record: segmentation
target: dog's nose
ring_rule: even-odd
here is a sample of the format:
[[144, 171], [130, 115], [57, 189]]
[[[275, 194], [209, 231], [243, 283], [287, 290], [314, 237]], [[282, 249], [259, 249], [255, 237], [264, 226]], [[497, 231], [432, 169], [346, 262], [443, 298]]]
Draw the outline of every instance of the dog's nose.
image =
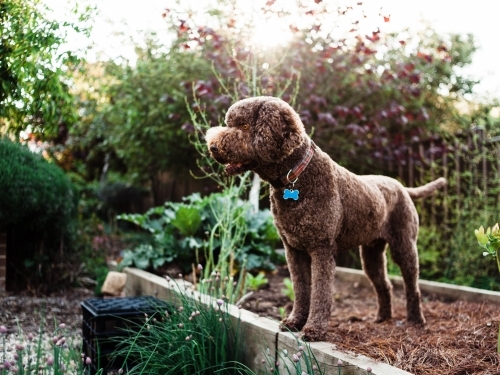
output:
[[210, 147], [210, 151], [213, 153], [217, 153], [218, 149], [216, 144], [212, 144]]

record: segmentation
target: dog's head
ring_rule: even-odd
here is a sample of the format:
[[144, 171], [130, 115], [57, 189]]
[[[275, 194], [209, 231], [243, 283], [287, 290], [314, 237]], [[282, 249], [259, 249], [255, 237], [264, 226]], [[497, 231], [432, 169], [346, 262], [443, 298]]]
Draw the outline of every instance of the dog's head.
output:
[[226, 165], [226, 171], [230, 176], [273, 163], [278, 163], [293, 152], [293, 150], [300, 146], [304, 140], [305, 132], [304, 127], [298, 115], [289, 104], [278, 98], [264, 96], [240, 100], [230, 107], [226, 115], [225, 122], [227, 126], [223, 127], [214, 127], [208, 130], [206, 137], [208, 148], [213, 158], [220, 163]]

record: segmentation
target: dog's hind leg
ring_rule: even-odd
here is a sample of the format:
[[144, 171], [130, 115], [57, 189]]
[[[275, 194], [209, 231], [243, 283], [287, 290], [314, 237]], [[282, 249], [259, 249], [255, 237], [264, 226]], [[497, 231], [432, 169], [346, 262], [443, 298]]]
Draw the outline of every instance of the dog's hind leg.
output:
[[295, 298], [291, 314], [281, 322], [283, 326], [291, 330], [295, 330], [300, 331], [306, 323], [309, 312], [311, 288], [311, 259], [308, 253], [304, 251], [298, 251], [293, 249], [285, 243], [287, 261], [292, 281]]
[[418, 283], [419, 270], [418, 255], [416, 243], [416, 234], [413, 239], [409, 234], [410, 230], [407, 231], [401, 230], [396, 238], [390, 239], [389, 244], [392, 258], [396, 264], [400, 267], [402, 276], [404, 281], [407, 309], [407, 321], [416, 324], [424, 324], [425, 320], [421, 306], [421, 295]]
[[378, 309], [376, 322], [381, 322], [391, 318], [392, 316], [392, 305], [391, 298], [392, 286], [388, 278], [386, 262], [386, 255], [385, 251], [387, 243], [384, 239], [377, 239], [366, 245], [361, 246], [360, 250], [363, 269], [371, 282], [377, 296]]

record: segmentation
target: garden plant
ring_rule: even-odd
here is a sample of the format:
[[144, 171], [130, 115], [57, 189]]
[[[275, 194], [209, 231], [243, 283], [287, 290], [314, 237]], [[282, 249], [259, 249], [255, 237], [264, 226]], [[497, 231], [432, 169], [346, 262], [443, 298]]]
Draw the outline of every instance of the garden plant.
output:
[[[0, 355], [0, 375], [7, 375], [15, 374], [24, 375], [61, 375], [70, 373], [77, 375], [89, 375], [90, 359], [81, 353], [81, 337], [74, 332], [70, 332], [64, 323], [61, 323], [55, 327], [52, 337], [47, 334], [40, 328], [39, 333], [35, 335], [31, 333], [24, 333], [21, 326], [17, 328], [17, 333], [9, 333], [6, 326], [0, 325], [0, 342], [1, 346]], [[96, 375], [100, 375], [103, 370], [99, 370]]]
[[[232, 280], [227, 278], [221, 279], [219, 273], [215, 273], [207, 279], [203, 279], [196, 292], [192, 285], [179, 279], [175, 280], [166, 277], [170, 284], [171, 301], [176, 301], [176, 306], [169, 310], [162, 307], [155, 315], [145, 316], [142, 326], [133, 329], [134, 334], [117, 343], [118, 347], [114, 354], [115, 358], [124, 362], [118, 373], [139, 374], [274, 374], [305, 375], [326, 374], [324, 366], [319, 363], [309, 345], [297, 339], [296, 352], [291, 353], [287, 350], [276, 351], [262, 343], [261, 368], [256, 372], [243, 364], [242, 349], [247, 338], [240, 319], [240, 308], [228, 303], [231, 298], [228, 292], [227, 284]], [[332, 369], [340, 375], [349, 367], [340, 362]], [[115, 362], [114, 367], [120, 367], [120, 362]]]
[[[497, 222], [492, 228], [488, 227], [485, 233], [484, 227], [482, 226], [475, 230], [475, 235], [477, 239], [479, 245], [484, 249], [483, 256], [491, 256], [496, 259], [497, 266], [500, 273], [500, 228]], [[500, 353], [500, 326], [499, 328], [498, 340], [497, 347], [497, 352]]]

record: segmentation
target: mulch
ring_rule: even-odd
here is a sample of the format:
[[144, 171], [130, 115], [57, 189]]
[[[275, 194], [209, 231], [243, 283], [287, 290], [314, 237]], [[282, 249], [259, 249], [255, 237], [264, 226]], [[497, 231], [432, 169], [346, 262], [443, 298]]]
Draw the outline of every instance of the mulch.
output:
[[[354, 352], [391, 365], [415, 374], [456, 375], [476, 374], [481, 375], [500, 374], [500, 355], [496, 352], [500, 317], [500, 304], [489, 302], [481, 303], [462, 301], [446, 301], [434, 295], [423, 294], [423, 308], [427, 322], [424, 327], [407, 325], [405, 321], [406, 313], [404, 291], [400, 289], [394, 289], [393, 296], [394, 319], [381, 323], [374, 323], [376, 312], [376, 297], [372, 290], [354, 283], [336, 280], [335, 285], [335, 305], [329, 325], [328, 340], [335, 349]], [[281, 320], [279, 307], [284, 307], [288, 314], [291, 310], [292, 305], [283, 295], [283, 278], [289, 276], [286, 267], [282, 267], [276, 274], [267, 275], [269, 283], [266, 288], [254, 293], [244, 304], [244, 308], [277, 320]]]

